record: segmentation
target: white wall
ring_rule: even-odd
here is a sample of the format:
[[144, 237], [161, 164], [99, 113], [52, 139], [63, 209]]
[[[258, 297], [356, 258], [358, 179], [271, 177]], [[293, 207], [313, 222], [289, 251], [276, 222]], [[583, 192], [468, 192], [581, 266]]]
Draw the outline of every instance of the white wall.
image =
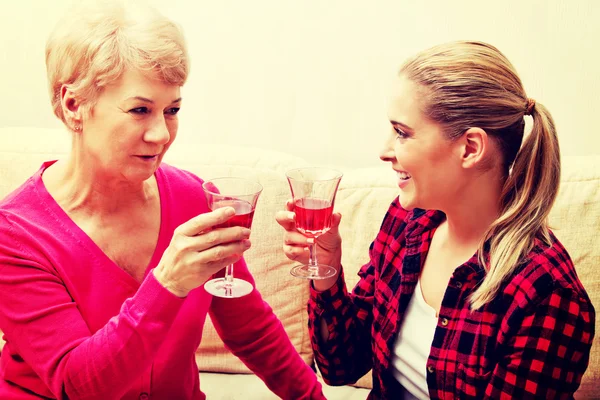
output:
[[[378, 164], [378, 151], [387, 132], [386, 105], [389, 83], [401, 62], [415, 52], [435, 44], [456, 39], [473, 39], [487, 41], [499, 47], [516, 66], [530, 96], [546, 105], [555, 116], [564, 155], [600, 154], [600, 136], [595, 129], [600, 106], [600, 57], [597, 52], [600, 35], [600, 2], [589, 0], [422, 1], [394, 0], [220, 0], [210, 1], [170, 0], [154, 3], [184, 27], [192, 59], [192, 74], [183, 92], [184, 102], [177, 146], [200, 146], [206, 142], [245, 144], [292, 152], [316, 163], [358, 165]], [[43, 53], [46, 37], [57, 19], [71, 2], [66, 0], [1, 0], [0, 15], [0, 126], [59, 126], [50, 110], [45, 80]]]

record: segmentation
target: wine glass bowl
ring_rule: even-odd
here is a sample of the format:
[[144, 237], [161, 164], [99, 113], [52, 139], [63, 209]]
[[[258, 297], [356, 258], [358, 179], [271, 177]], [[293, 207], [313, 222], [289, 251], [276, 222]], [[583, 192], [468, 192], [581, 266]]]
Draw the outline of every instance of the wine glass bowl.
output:
[[333, 212], [333, 205], [328, 200], [306, 197], [294, 200], [294, 209], [296, 216], [296, 229], [301, 232], [304, 236], [315, 238], [328, 231], [331, 226], [331, 219]]
[[[308, 238], [316, 238], [330, 230], [335, 199], [342, 176], [341, 172], [328, 168], [311, 167], [291, 170], [285, 173], [292, 193], [295, 216], [295, 226], [298, 231]], [[317, 260], [315, 239], [309, 244], [309, 263], [294, 266], [290, 272], [295, 277], [307, 279], [324, 279], [334, 276], [336, 272], [335, 268], [323, 264], [319, 264]]]
[[238, 226], [250, 229], [253, 221], [254, 211], [252, 204], [244, 200], [238, 199], [233, 199], [223, 198], [225, 199], [214, 202], [210, 210], [214, 210], [225, 207], [232, 207], [235, 211], [235, 215], [228, 220], [220, 224], [214, 226], [214, 228], [225, 228]]
[[[225, 207], [232, 207], [235, 211], [235, 215], [223, 223], [213, 226], [213, 229], [226, 228], [238, 226], [250, 229], [252, 222], [256, 205], [263, 188], [259, 183], [245, 178], [223, 177], [205, 181], [202, 186], [210, 211]], [[233, 264], [226, 267], [225, 277], [213, 279], [206, 282], [204, 286], [205, 290], [214, 296], [226, 298], [235, 298], [244, 296], [252, 292], [253, 288], [249, 282], [233, 277]]]

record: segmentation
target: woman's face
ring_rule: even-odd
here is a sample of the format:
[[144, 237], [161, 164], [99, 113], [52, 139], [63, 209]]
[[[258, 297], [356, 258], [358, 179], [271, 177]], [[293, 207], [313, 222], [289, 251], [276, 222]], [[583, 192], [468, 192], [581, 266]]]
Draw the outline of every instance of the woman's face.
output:
[[420, 97], [416, 85], [401, 75], [395, 81], [388, 111], [391, 125], [390, 134], [380, 155], [381, 160], [390, 162], [392, 167], [397, 173], [397, 180], [400, 191], [400, 202], [403, 208], [410, 210], [415, 208], [444, 210], [449, 201], [460, 201], [461, 175], [459, 148], [451, 141], [445, 138], [440, 126], [428, 120], [421, 110]]
[[100, 173], [109, 177], [132, 182], [143, 181], [151, 177], [158, 167], [164, 155], [176, 137], [178, 126], [178, 113], [181, 101], [179, 86], [169, 84], [157, 79], [153, 79], [152, 75], [133, 70], [126, 70], [120, 79], [104, 89], [88, 117], [83, 119], [81, 137], [82, 156]]

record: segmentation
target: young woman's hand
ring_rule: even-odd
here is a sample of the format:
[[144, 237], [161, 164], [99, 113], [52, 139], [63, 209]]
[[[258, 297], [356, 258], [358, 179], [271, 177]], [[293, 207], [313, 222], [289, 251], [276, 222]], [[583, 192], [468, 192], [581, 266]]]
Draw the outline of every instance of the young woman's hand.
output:
[[[293, 201], [289, 200], [286, 203], [286, 211], [279, 211], [276, 215], [276, 221], [285, 229], [283, 246], [284, 254], [290, 259], [304, 264], [308, 263], [309, 255], [308, 244], [315, 239], [304, 237], [295, 227], [295, 215]], [[316, 239], [317, 257], [319, 263], [333, 267], [339, 272], [341, 265], [341, 248], [342, 240], [338, 230], [341, 219], [341, 214], [337, 213], [333, 213], [332, 218], [331, 229]], [[317, 290], [322, 291], [329, 289], [334, 284], [337, 279], [338, 273], [331, 278], [323, 280], [317, 280], [313, 281], [314, 286]]]

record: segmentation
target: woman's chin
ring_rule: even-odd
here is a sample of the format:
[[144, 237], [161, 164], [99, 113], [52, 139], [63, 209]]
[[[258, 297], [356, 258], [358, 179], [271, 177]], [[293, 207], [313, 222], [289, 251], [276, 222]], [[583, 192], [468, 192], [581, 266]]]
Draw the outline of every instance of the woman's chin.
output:
[[413, 210], [415, 207], [409, 196], [403, 195], [402, 192], [399, 196], [399, 202], [403, 209], [409, 211]]
[[123, 174], [129, 182], [135, 183], [136, 182], [143, 182], [151, 178], [154, 174], [158, 168], [159, 164], [154, 165], [156, 166], [149, 166], [145, 168], [133, 168], [127, 171]]

